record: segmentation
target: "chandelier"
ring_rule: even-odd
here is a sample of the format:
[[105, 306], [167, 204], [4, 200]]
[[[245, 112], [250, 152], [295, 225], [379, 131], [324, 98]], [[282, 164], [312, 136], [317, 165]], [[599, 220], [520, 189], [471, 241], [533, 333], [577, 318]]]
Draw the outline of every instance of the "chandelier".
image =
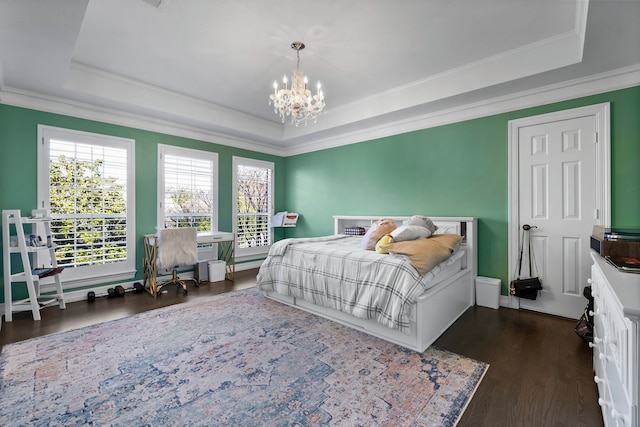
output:
[[286, 74], [283, 78], [282, 83], [282, 88], [278, 90], [278, 85], [277, 81], [273, 83], [274, 91], [270, 96], [269, 105], [274, 104], [274, 113], [279, 114], [282, 119], [283, 124], [287, 116], [291, 116], [291, 123], [297, 126], [304, 121], [305, 126], [309, 120], [317, 121], [317, 117], [325, 108], [324, 96], [319, 81], [317, 85], [316, 95], [312, 95], [311, 91], [307, 89], [308, 80], [302, 71], [299, 70], [300, 57], [299, 52], [306, 47], [303, 42], [293, 42], [290, 47], [295, 50], [297, 55], [297, 61], [296, 70], [292, 75], [291, 88], [288, 88], [288, 82]]

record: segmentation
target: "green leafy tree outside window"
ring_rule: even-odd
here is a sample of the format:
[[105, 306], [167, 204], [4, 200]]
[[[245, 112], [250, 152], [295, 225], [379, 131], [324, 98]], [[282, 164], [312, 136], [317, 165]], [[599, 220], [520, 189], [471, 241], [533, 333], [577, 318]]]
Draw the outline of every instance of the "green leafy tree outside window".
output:
[[269, 170], [264, 168], [240, 166], [238, 170], [238, 192], [237, 196], [238, 214], [238, 243], [240, 247], [254, 247], [268, 245], [270, 236], [268, 227], [269, 211]]
[[125, 186], [118, 182], [118, 177], [104, 176], [103, 160], [84, 161], [62, 155], [50, 162], [50, 210], [53, 218], [52, 227], [54, 231], [53, 239], [56, 244], [56, 257], [60, 266], [74, 266], [104, 264], [121, 260], [126, 258], [126, 209]]
[[199, 190], [195, 192], [186, 187], [179, 188], [169, 188], [167, 192], [170, 205], [165, 214], [165, 228], [194, 227], [200, 232], [204, 232], [211, 231], [211, 214], [213, 207], [212, 197], [210, 191]]

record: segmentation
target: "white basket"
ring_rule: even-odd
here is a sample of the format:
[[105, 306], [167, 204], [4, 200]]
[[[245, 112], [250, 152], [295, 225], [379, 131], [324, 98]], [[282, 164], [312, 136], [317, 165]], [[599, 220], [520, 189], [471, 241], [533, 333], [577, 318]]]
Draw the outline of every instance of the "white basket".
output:
[[499, 305], [501, 285], [501, 280], [497, 279], [479, 276], [475, 278], [476, 296], [476, 304], [479, 306], [490, 307], [488, 308], [498, 309]]
[[209, 261], [208, 265], [209, 281], [212, 282], [222, 281], [225, 280], [226, 264], [224, 261], [218, 260]]

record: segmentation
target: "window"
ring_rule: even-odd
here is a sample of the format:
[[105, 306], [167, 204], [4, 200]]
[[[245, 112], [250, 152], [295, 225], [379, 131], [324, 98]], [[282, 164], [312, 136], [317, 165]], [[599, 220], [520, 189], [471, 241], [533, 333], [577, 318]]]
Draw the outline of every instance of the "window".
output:
[[158, 146], [158, 200], [160, 205], [158, 211], [158, 228], [196, 227], [199, 232], [218, 230], [218, 223], [217, 194], [218, 158], [216, 153], [162, 145]]
[[238, 157], [233, 157], [233, 205], [235, 218], [234, 225], [234, 231], [236, 235], [236, 255], [248, 255], [265, 254], [272, 243], [272, 230], [269, 226], [269, 221], [273, 213], [273, 207], [274, 193], [273, 189], [274, 175], [274, 163]]
[[58, 264], [65, 268], [63, 279], [66, 284], [82, 280], [83, 284], [103, 282], [134, 277], [135, 273], [135, 243], [134, 174], [133, 170], [134, 140], [44, 126], [38, 126], [40, 144], [38, 156], [38, 196], [40, 207], [49, 210], [52, 218], [52, 239], [56, 246], [55, 253]]

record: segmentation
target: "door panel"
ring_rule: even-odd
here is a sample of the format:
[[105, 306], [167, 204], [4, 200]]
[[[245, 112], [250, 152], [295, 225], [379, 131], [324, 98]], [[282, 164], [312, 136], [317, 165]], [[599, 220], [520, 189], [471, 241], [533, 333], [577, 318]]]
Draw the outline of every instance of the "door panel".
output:
[[[582, 291], [590, 274], [589, 241], [593, 226], [596, 222], [596, 121], [594, 115], [574, 118], [521, 127], [518, 134], [518, 195], [519, 225], [528, 224], [534, 227], [531, 231], [533, 274], [541, 278], [543, 289], [536, 300], [520, 300], [520, 307], [571, 318], [579, 318], [586, 304]], [[525, 246], [524, 256], [527, 261], [528, 250]]]

